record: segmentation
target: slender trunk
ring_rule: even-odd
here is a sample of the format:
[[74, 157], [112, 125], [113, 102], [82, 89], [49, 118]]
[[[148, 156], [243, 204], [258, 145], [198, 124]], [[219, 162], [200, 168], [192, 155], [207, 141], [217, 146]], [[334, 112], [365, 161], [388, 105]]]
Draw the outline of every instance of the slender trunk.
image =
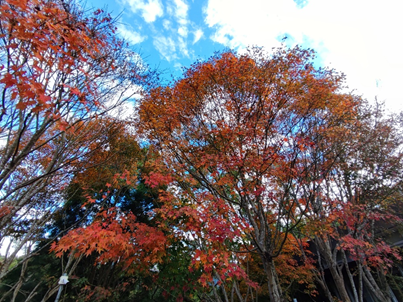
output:
[[396, 280], [395, 280], [392, 276], [391, 281], [393, 284], [393, 286], [397, 296], [397, 300], [399, 301], [403, 301], [403, 291], [401, 289], [401, 284], [397, 284]]
[[314, 271], [314, 275], [316, 280], [322, 288], [324, 291], [326, 296], [329, 301], [330, 302], [334, 302], [333, 296], [332, 295], [327, 285], [325, 278], [324, 269], [322, 263], [322, 257], [320, 252], [318, 248], [316, 248], [317, 250], [318, 264], [319, 268], [319, 272]]
[[359, 297], [359, 302], [363, 302], [363, 276], [362, 265], [361, 260], [358, 260], [358, 269], [359, 287], [359, 293], [358, 291]]
[[34, 288], [29, 295], [25, 301], [25, 302], [29, 302], [37, 293], [36, 291], [38, 287], [42, 284], [42, 281], [40, 281]]
[[251, 300], [252, 302], [254, 299], [254, 292], [252, 287], [250, 286], [248, 286], [248, 292], [246, 297], [246, 301], [248, 301], [249, 292], [250, 292]]
[[344, 249], [341, 249], [341, 253], [343, 258], [344, 263], [347, 274], [348, 277], [350, 282], [354, 297], [354, 301], [358, 302], [359, 300], [359, 299], [353, 276], [352, 275], [350, 271], [350, 270], [347, 257], [345, 252]]
[[[71, 252], [69, 256], [67, 263], [64, 269], [62, 269], [62, 273], [65, 272], [68, 276], [72, 275], [76, 268], [80, 262], [84, 255], [83, 254], [81, 255], [77, 258], [74, 257], [75, 252]], [[41, 302], [45, 302], [49, 299], [59, 290], [59, 284], [56, 284], [46, 292], [44, 296], [41, 301]]]
[[212, 288], [215, 299], [217, 302], [222, 302], [222, 301], [218, 294], [215, 286], [213, 284]]
[[325, 281], [320, 278], [318, 274], [315, 273], [315, 278], [316, 282], [320, 285], [325, 293], [326, 297], [327, 298], [329, 302], [334, 302], [333, 296], [332, 295]]
[[240, 302], [248, 301], [246, 299], [244, 300], [240, 291], [237, 283], [235, 282], [237, 281], [234, 281], [233, 286], [235, 287], [235, 291], [238, 298]]
[[13, 293], [13, 298], [12, 296], [11, 302], [15, 302], [16, 299], [21, 287], [23, 283], [24, 275], [26, 270], [27, 262], [26, 262], [24, 263], [23, 263], [20, 277], [17, 283]]
[[[22, 265], [20, 276], [16, 286], [14, 290], [13, 295], [11, 302], [15, 302], [15, 301], [20, 290], [25, 280], [25, 274], [27, 269], [28, 263], [28, 261], [25, 261]], [[28, 253], [26, 254], [30, 254], [30, 247], [28, 247], [26, 252]]]
[[317, 247], [321, 252], [325, 259], [328, 266], [335, 285], [342, 301], [345, 302], [351, 302], [350, 298], [345, 287], [344, 280], [341, 270], [338, 269], [337, 263], [336, 254], [333, 255], [329, 240], [327, 239], [316, 237], [315, 243]]
[[403, 267], [399, 264], [396, 265], [399, 271], [401, 276], [403, 277]]
[[391, 299], [387, 296], [385, 296], [381, 289], [379, 287], [368, 268], [364, 266], [363, 265], [363, 270], [364, 274], [363, 275], [363, 279], [367, 287], [378, 300], [380, 302], [391, 302]]
[[[225, 302], [229, 302], [228, 295], [227, 295], [223, 280], [221, 278], [219, 274], [215, 271], [214, 270], [215, 277], [219, 280], [221, 284], [220, 287], [222, 291], [225, 301]], [[234, 283], [235, 285], [235, 280]]]
[[381, 285], [384, 293], [387, 297], [388, 298], [394, 302], [398, 302], [398, 301], [391, 288], [389, 284], [383, 271], [384, 270], [379, 269], [377, 270]]
[[334, 263], [333, 262], [329, 268], [332, 276], [332, 277], [340, 296], [342, 301], [345, 302], [351, 302], [350, 298], [348, 295], [346, 288], [345, 288], [343, 276], [340, 276], [338, 272]]

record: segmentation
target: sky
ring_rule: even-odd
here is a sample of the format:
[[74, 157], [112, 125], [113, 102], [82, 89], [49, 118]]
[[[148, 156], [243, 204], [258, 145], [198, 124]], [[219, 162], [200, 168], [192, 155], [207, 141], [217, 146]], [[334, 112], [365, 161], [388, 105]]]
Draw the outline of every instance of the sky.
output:
[[393, 0], [376, 1], [372, 0], [87, 0], [87, 8], [103, 8], [114, 17], [120, 16], [117, 25], [119, 33], [151, 68], [158, 68], [167, 80], [180, 77], [184, 68], [188, 67], [197, 60], [206, 60], [216, 52], [231, 49], [242, 52], [248, 46], [261, 46], [268, 50], [283, 43], [290, 47], [297, 45], [317, 51], [316, 65], [335, 69], [345, 74], [349, 92], [351, 91], [373, 102], [375, 98], [385, 102], [387, 108], [392, 111], [403, 111], [403, 95], [400, 91], [400, 85], [403, 85], [403, 46], [402, 37], [403, 21], [400, 2]]

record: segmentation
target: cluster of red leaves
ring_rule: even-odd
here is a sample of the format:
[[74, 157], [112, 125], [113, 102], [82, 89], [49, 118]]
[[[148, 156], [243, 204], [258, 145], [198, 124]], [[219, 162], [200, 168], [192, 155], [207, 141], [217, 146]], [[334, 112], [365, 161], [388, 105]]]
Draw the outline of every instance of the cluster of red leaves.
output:
[[195, 251], [192, 255], [192, 260], [189, 270], [201, 270], [202, 274], [199, 280], [202, 286], [206, 286], [211, 285], [217, 273], [224, 281], [242, 279], [250, 281], [242, 266], [235, 258], [234, 254], [229, 248], [233, 243], [237, 241], [241, 243], [247, 229], [232, 208], [222, 201], [206, 193], [202, 194], [205, 201], [195, 204], [187, 204], [182, 201], [177, 199], [177, 196], [169, 192], [161, 192], [160, 199], [163, 203], [162, 207], [155, 211], [161, 228], [165, 231], [172, 240], [181, 240], [195, 247]]
[[97, 214], [94, 220], [89, 226], [78, 228], [71, 231], [57, 242], [53, 243], [51, 249], [59, 258], [65, 252], [69, 251], [77, 256], [82, 254], [87, 256], [94, 253], [98, 255], [97, 259], [97, 263], [105, 263], [111, 261], [117, 261], [124, 264], [125, 270], [134, 264], [138, 268], [149, 268], [161, 261], [165, 254], [166, 238], [162, 231], [142, 223], [136, 222], [135, 216], [130, 213], [123, 213], [116, 208], [111, 208], [102, 211]]
[[391, 246], [382, 240], [382, 237], [377, 234], [373, 227], [374, 223], [385, 226], [390, 227], [390, 221], [393, 221], [395, 225], [402, 222], [401, 218], [387, 211], [380, 210], [376, 208], [372, 209], [367, 205], [348, 203], [342, 209], [338, 210], [338, 220], [340, 227], [344, 229], [345, 234], [339, 235], [340, 247], [349, 252], [353, 260], [359, 260], [364, 264], [374, 268], [387, 269], [391, 268], [394, 260], [401, 260], [400, 252], [398, 248]]

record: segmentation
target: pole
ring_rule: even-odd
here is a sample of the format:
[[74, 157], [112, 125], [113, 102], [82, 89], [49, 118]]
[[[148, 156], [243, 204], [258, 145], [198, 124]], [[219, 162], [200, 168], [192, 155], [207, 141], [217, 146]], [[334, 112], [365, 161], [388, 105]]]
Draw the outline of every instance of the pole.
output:
[[55, 302], [59, 302], [60, 297], [63, 289], [63, 284], [60, 284], [59, 287]]
[[63, 285], [67, 284], [69, 281], [68, 282], [68, 277], [66, 273], [64, 273], [60, 278], [58, 283], [59, 285], [59, 287], [58, 292], [56, 297], [55, 302], [59, 302], [60, 297], [63, 289]]

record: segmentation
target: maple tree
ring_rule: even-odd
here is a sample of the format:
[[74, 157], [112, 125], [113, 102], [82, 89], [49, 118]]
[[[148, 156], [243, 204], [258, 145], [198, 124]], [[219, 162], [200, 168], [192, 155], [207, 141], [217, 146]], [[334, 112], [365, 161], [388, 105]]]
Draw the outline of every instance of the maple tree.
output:
[[[75, 163], [82, 168], [74, 173], [73, 177], [66, 189], [60, 192], [66, 203], [54, 213], [52, 221], [43, 231], [41, 240], [30, 263], [25, 274], [25, 279], [32, 279], [32, 275], [37, 276], [37, 262], [42, 262], [45, 257], [49, 258], [50, 268], [40, 269], [44, 276], [38, 286], [29, 287], [30, 283], [24, 282], [21, 289], [17, 294], [19, 298], [31, 296], [35, 293], [37, 298], [46, 301], [53, 298], [58, 289], [57, 278], [63, 271], [71, 278], [71, 293], [64, 298], [90, 300], [94, 299], [112, 301], [112, 296], [123, 302], [122, 296], [134, 287], [141, 287], [144, 279], [151, 278], [148, 268], [154, 266], [152, 254], [161, 257], [165, 255], [164, 237], [162, 233], [155, 231], [147, 213], [156, 205], [156, 193], [144, 184], [142, 177], [146, 172], [145, 161], [153, 159], [152, 150], [139, 147], [131, 130], [124, 121], [117, 122], [110, 118], [91, 122], [103, 125], [102, 140], [105, 145], [92, 144], [86, 155], [82, 160], [86, 163]], [[60, 259], [56, 260], [54, 254], [48, 256], [49, 250], [42, 248], [51, 242]], [[7, 284], [14, 284], [17, 278], [15, 274], [3, 280]], [[0, 294], [7, 298], [11, 297], [8, 286], [5, 290], [0, 287]], [[61, 234], [70, 229], [67, 235], [60, 238]], [[19, 268], [15, 273], [20, 274]], [[60, 239], [54, 242], [55, 237]], [[137, 295], [143, 294], [141, 290]]]
[[[315, 191], [312, 191], [311, 197], [314, 201], [306, 216], [310, 220], [307, 224], [308, 235], [313, 241], [317, 249], [319, 271], [316, 275], [319, 283], [327, 293], [329, 301], [334, 301], [324, 279], [323, 266], [328, 267], [342, 301], [364, 301], [364, 285], [378, 301], [391, 301], [393, 293], [386, 281], [385, 273], [391, 271], [393, 263], [401, 259], [398, 250], [385, 241], [391, 228], [395, 228], [401, 221], [401, 212], [399, 204], [401, 196], [402, 174], [401, 164], [403, 155], [401, 150], [402, 138], [400, 128], [400, 118], [396, 116], [385, 117], [379, 104], [373, 108], [369, 106], [362, 106], [357, 115], [356, 124], [346, 132], [339, 133], [323, 143], [322, 148], [329, 150], [327, 160], [333, 159], [335, 163], [332, 172], [318, 182]], [[348, 294], [347, 286], [352, 289], [352, 295]], [[379, 278], [373, 277], [374, 271]]]
[[[147, 162], [155, 160], [151, 150], [146, 149], [141, 151], [133, 153], [127, 153], [127, 148], [115, 158], [120, 160], [114, 165], [103, 166], [101, 172], [106, 178], [101, 181], [108, 180], [108, 173], [110, 181], [100, 192], [97, 174], [83, 172], [77, 175], [78, 184], [82, 186], [93, 186], [93, 195], [84, 199], [85, 207], [91, 207], [92, 203], [96, 205], [94, 209], [95, 214], [81, 226], [72, 230], [53, 244], [52, 249], [58, 257], [67, 256], [72, 256], [81, 262], [79, 268], [73, 274], [81, 274], [84, 284], [78, 284], [79, 296], [85, 300], [112, 301], [114, 297], [121, 302], [126, 292], [133, 290], [137, 299], [146, 300], [149, 296], [160, 297], [168, 301], [175, 301], [178, 296], [192, 295], [196, 286], [189, 287], [189, 280], [193, 278], [195, 274], [188, 271], [189, 261], [188, 250], [178, 241], [171, 237], [167, 237], [163, 229], [155, 228], [156, 222], [148, 213], [158, 204], [156, 191], [162, 187], [152, 189], [145, 184], [143, 179], [145, 174], [149, 174]], [[136, 162], [136, 181], [131, 177], [129, 182], [121, 177], [127, 169], [127, 162]], [[93, 267], [96, 262], [96, 269], [87, 269], [93, 272], [90, 276], [81, 268], [86, 266]], [[114, 280], [124, 280], [125, 286], [121, 287], [114, 285]], [[126, 138], [123, 145], [130, 150], [129, 142]], [[120, 145], [120, 140], [115, 140], [114, 144]], [[109, 152], [116, 148], [112, 144]], [[98, 278], [94, 279], [92, 274], [96, 274]], [[184, 269], [188, 275], [182, 274]], [[102, 272], [106, 274], [115, 274], [103, 276]], [[86, 275], [90, 279], [85, 281]]]
[[[312, 64], [313, 52], [296, 48], [288, 50], [280, 48], [270, 56], [260, 49], [255, 48], [240, 56], [230, 52], [218, 55], [205, 62], [195, 64], [185, 72], [184, 77], [167, 87], [155, 87], [141, 100], [139, 129], [159, 148], [169, 172], [165, 174], [155, 173], [149, 182], [167, 182], [174, 192], [166, 200], [165, 206], [175, 213], [182, 211], [193, 223], [184, 223], [183, 232], [191, 232], [194, 239], [208, 242], [208, 249], [195, 254], [195, 258], [203, 262], [206, 271], [217, 270], [223, 279], [227, 279], [231, 256], [227, 245], [236, 242], [249, 246], [260, 255], [264, 270], [268, 280], [268, 288], [271, 301], [282, 301], [284, 296], [280, 285], [274, 259], [280, 256], [289, 234], [299, 223], [308, 209], [310, 201], [304, 191], [306, 184], [314, 184], [317, 179], [332, 170], [333, 161], [320, 162], [316, 159], [325, 156], [317, 145], [320, 138], [339, 131], [354, 118], [360, 99], [352, 95], [342, 94], [343, 76], [331, 70], [314, 68]], [[240, 268], [233, 262], [238, 278], [244, 277]], [[200, 231], [193, 226], [201, 217], [203, 222]], [[322, 175], [313, 175], [312, 170], [319, 171]], [[228, 266], [220, 272], [223, 263]], [[212, 282], [212, 274], [207, 281]]]
[[[0, 5], [0, 84], [1, 94], [0, 129], [1, 143], [0, 154], [0, 238], [2, 248], [13, 245], [0, 265], [0, 279], [6, 275], [18, 252], [33, 243], [54, 212], [62, 203], [61, 190], [68, 185], [74, 172], [83, 168], [78, 165], [97, 144], [99, 149], [104, 143], [102, 135], [113, 123], [101, 125], [92, 121], [102, 119], [111, 110], [133, 96], [135, 84], [140, 83], [144, 69], [138, 61], [134, 60], [137, 56], [125, 47], [124, 42], [116, 38], [114, 20], [101, 10], [85, 13], [72, 1], [16, 0], [1, 0]], [[31, 256], [26, 251], [26, 260]]]

